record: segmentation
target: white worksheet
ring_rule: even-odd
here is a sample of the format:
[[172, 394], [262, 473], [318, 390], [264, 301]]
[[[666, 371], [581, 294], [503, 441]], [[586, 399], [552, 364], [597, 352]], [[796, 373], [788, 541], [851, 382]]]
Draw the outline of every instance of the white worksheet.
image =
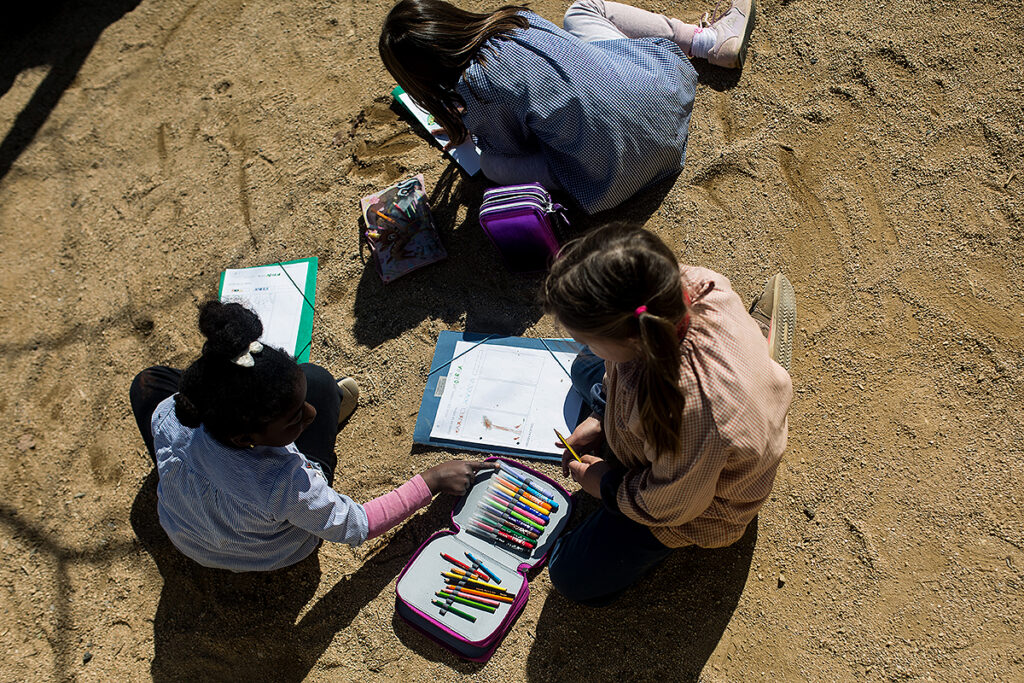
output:
[[454, 360], [449, 367], [430, 437], [435, 438], [558, 455], [562, 453], [554, 429], [566, 436], [573, 430], [583, 399], [573, 388], [568, 371], [577, 353], [484, 344], [474, 347], [474, 343], [461, 341], [455, 344]]
[[281, 349], [290, 354], [298, 354], [297, 343], [300, 323], [305, 309], [303, 293], [305, 289], [309, 265], [308, 260], [284, 265], [278, 264], [240, 269], [227, 269], [224, 273], [220, 299], [225, 302], [238, 302], [256, 312], [263, 325], [263, 333], [259, 342]]

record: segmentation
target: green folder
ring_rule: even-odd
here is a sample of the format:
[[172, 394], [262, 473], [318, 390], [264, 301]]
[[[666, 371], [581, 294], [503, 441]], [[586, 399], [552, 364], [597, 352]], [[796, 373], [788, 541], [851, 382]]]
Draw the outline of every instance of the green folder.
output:
[[224, 302], [233, 301], [243, 304], [258, 314], [265, 329], [259, 341], [283, 350], [293, 355], [299, 363], [308, 362], [310, 355], [318, 258], [310, 258], [274, 263], [269, 265], [227, 270], [220, 274], [219, 299]]

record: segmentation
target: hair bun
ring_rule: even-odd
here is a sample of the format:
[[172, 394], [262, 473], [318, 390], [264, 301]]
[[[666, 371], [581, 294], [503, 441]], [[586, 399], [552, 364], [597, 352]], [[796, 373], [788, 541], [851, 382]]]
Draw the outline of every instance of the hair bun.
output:
[[203, 349], [203, 354], [226, 358], [233, 358], [243, 352], [251, 342], [258, 340], [263, 331], [263, 326], [258, 316], [252, 311], [238, 303], [223, 303], [217, 300], [211, 300], [201, 305], [199, 319], [199, 330], [208, 339]]

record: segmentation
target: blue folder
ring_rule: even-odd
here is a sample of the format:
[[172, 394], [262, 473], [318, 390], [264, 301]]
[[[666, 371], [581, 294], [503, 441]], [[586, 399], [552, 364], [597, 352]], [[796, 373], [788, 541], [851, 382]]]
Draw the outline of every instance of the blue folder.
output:
[[[543, 339], [443, 331], [439, 335], [413, 435], [414, 443], [436, 447], [464, 451], [477, 451], [523, 458], [561, 462], [560, 456], [537, 452], [489, 445], [482, 446], [467, 442], [431, 438], [430, 433], [433, 427], [447, 375], [446, 371], [454, 357], [456, 343], [460, 341], [484, 344], [557, 351], [577, 351], [580, 347], [573, 339]], [[569, 423], [573, 425], [578, 424], [581, 416], [577, 415]], [[589, 412], [584, 401], [582, 412]]]

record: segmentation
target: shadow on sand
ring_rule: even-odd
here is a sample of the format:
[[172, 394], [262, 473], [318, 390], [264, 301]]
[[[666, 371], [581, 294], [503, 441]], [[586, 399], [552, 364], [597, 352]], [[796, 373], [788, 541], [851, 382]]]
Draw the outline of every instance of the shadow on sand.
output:
[[450, 496], [439, 496], [425, 512], [408, 521], [380, 550], [363, 562], [357, 571], [341, 580], [303, 614], [322, 578], [317, 553], [294, 566], [273, 572], [236, 573], [204, 568], [177, 552], [159, 524], [156, 507], [157, 473], [153, 470], [143, 484], [131, 508], [131, 525], [146, 551], [153, 557], [164, 581], [154, 620], [154, 660], [150, 668], [154, 681], [215, 680], [252, 681], [303, 681], [339, 632], [348, 627], [361, 609], [381, 595], [425, 537], [445, 524], [453, 502]]
[[140, 0], [87, 0], [79, 2], [68, 2], [61, 0], [40, 0], [34, 3], [13, 3], [4, 10], [0, 40], [0, 96], [6, 94], [19, 74], [26, 69], [47, 65], [49, 70], [0, 143], [0, 180], [5, 176], [42, 127], [66, 90], [74, 81], [80, 69], [103, 31], [137, 6]]
[[727, 627], [745, 586], [757, 537], [756, 517], [741, 539], [729, 547], [717, 549], [685, 548], [678, 550], [648, 576], [609, 606], [598, 608], [585, 607], [567, 600], [553, 590], [548, 596], [537, 624], [534, 644], [527, 661], [527, 677], [532, 681], [589, 681], [594, 679], [621, 681], [696, 681]]

